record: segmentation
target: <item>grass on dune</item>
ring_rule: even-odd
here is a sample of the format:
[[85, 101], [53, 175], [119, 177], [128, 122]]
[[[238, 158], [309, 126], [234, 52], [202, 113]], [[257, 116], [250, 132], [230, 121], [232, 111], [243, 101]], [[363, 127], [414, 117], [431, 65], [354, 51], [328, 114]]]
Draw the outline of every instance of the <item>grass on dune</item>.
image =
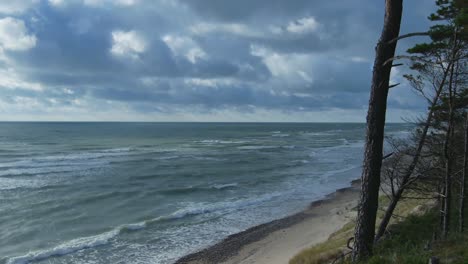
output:
[[[431, 252], [427, 250], [423, 251], [432, 237], [433, 223], [437, 223], [436, 212], [427, 213], [429, 206], [421, 206], [421, 199], [407, 199], [401, 201], [396, 208], [395, 213], [398, 217], [392, 219], [390, 231], [390, 236], [377, 246], [374, 257], [367, 262], [370, 263], [426, 263], [430, 256]], [[348, 239], [353, 236], [355, 222], [349, 222], [339, 230], [331, 235], [328, 240], [324, 242], [302, 251], [290, 260], [289, 264], [316, 264], [329, 263], [344, 253], [349, 252], [346, 246]], [[378, 224], [384, 215], [384, 210], [389, 201], [385, 196], [381, 196], [379, 202], [380, 206], [378, 214]], [[416, 262], [420, 260], [424, 262]]]

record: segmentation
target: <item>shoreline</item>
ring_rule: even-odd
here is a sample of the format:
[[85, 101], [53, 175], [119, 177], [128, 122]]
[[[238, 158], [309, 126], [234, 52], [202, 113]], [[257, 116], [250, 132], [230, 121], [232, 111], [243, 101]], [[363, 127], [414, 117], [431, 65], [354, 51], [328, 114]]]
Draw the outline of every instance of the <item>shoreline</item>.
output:
[[349, 187], [341, 188], [319, 200], [311, 202], [307, 208], [295, 214], [252, 227], [244, 231], [229, 236], [220, 242], [202, 250], [185, 256], [177, 260], [174, 264], [210, 264], [214, 263], [235, 264], [286, 264], [296, 254], [302, 250], [324, 241], [333, 233], [341, 228], [352, 219], [356, 214], [351, 210], [357, 206], [360, 187], [360, 180], [352, 180]]

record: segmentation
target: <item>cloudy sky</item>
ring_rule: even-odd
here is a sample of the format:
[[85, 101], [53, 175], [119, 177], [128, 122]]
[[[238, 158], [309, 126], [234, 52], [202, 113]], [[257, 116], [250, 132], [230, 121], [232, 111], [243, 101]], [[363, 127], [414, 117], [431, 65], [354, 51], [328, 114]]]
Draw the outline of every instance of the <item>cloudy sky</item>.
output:
[[[109, 121], [324, 121], [364, 122], [366, 113], [374, 48], [382, 26], [384, 5], [382, 0], [114, 0], [0, 0], [0, 120]], [[401, 117], [424, 111], [424, 104], [406, 84], [391, 90], [388, 117], [390, 121], [401, 121]], [[406, 0], [402, 29], [402, 33], [427, 30], [426, 16], [433, 11], [433, 0]], [[403, 69], [392, 72], [392, 81], [401, 82]], [[415, 41], [411, 40], [398, 44], [401, 53]]]

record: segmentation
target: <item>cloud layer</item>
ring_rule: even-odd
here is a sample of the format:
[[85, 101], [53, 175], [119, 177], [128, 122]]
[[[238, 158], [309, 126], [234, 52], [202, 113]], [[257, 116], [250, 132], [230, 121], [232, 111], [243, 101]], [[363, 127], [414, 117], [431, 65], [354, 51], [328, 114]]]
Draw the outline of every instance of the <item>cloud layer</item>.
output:
[[[363, 0], [348, 2], [333, 0], [290, 0], [241, 0], [235, 1], [200, 0], [18, 0], [8, 4], [0, 4], [0, 120], [99, 120], [134, 121], [365, 121], [374, 48], [383, 20], [383, 1]], [[391, 92], [389, 117], [390, 121], [399, 121], [401, 116], [425, 110], [423, 103], [405, 84]], [[433, 9], [433, 0], [420, 0], [417, 4], [410, 0], [406, 6], [402, 32], [421, 31], [429, 27], [425, 18]], [[400, 53], [415, 41], [400, 44]]]

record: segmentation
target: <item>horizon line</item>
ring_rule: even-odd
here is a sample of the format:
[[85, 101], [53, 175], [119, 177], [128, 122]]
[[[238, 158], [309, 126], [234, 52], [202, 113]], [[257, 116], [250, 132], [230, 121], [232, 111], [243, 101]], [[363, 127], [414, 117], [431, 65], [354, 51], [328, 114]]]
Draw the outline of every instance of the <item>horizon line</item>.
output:
[[[84, 120], [73, 121], [73, 120], [68, 121], [58, 120], [60, 121], [54, 120], [19, 120], [0, 120], [0, 123], [260, 123], [258, 124], [264, 123], [266, 124], [270, 123], [301, 124], [313, 123], [322, 124], [331, 123], [354, 124], [366, 124], [366, 122], [358, 122], [328, 121], [111, 121], [101, 120], [97, 121], [93, 120], [88, 121]], [[408, 124], [412, 122], [407, 122], [401, 121], [403, 122], [386, 122], [386, 124]]]

